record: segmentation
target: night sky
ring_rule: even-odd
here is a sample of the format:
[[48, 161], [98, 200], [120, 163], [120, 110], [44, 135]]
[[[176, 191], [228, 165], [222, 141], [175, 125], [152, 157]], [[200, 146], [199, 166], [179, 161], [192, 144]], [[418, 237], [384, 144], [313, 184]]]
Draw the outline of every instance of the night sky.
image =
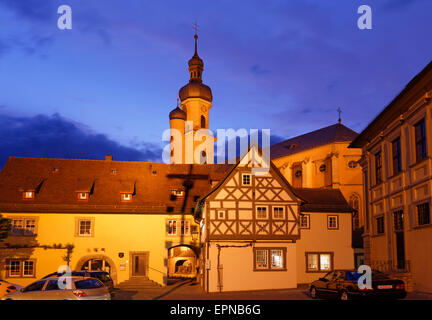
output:
[[[336, 123], [338, 118], [337, 107], [343, 108], [342, 123], [359, 133], [403, 88], [432, 58], [432, 0], [405, 0], [319, 1], [315, 0], [235, 1], [61, 0], [0, 0], [0, 168], [10, 156], [102, 159], [109, 151], [115, 160], [161, 161], [162, 132], [169, 127], [168, 113], [175, 107], [179, 89], [188, 82], [187, 61], [193, 56], [194, 44], [192, 23], [197, 22], [199, 26], [198, 53], [204, 61], [203, 82], [211, 87], [213, 94], [213, 107], [210, 112], [210, 129], [227, 128], [244, 128], [271, 129], [274, 141], [295, 136]], [[357, 7], [366, 3], [373, 9], [373, 30], [359, 30]], [[67, 3], [72, 9], [72, 30], [58, 30], [57, 25], [57, 7]]]

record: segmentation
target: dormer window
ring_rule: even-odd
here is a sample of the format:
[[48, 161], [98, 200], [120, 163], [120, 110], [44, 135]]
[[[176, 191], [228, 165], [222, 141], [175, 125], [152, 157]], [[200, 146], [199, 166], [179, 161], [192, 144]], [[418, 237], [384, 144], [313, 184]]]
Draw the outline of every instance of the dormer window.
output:
[[78, 192], [78, 199], [81, 200], [88, 200], [88, 198], [89, 194], [86, 192]]
[[26, 191], [24, 192], [23, 193], [23, 198], [26, 199], [34, 199], [34, 192], [32, 191]]
[[184, 191], [182, 190], [173, 190], [172, 193], [172, 195], [178, 197], [182, 197], [184, 195]]
[[122, 193], [121, 196], [121, 200], [124, 201], [131, 201], [132, 199], [132, 194], [128, 193]]

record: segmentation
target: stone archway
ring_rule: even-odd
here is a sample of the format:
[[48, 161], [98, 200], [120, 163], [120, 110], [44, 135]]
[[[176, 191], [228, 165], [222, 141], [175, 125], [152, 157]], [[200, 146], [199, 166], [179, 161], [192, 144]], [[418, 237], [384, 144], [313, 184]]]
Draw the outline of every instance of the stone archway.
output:
[[117, 285], [117, 272], [115, 264], [113, 260], [107, 256], [100, 254], [95, 254], [91, 255], [88, 255], [84, 256], [78, 260], [75, 270], [77, 271], [81, 270], [85, 263], [87, 263], [89, 260], [98, 259], [107, 261], [110, 267], [110, 276], [114, 283], [114, 285]]
[[168, 248], [168, 278], [195, 278], [197, 275], [198, 256], [196, 252], [197, 248], [193, 246], [180, 244], [172, 247]]

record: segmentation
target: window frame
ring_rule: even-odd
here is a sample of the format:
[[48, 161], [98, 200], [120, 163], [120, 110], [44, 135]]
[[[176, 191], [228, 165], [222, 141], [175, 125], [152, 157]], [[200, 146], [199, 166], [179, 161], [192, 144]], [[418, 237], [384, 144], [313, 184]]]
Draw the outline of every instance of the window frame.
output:
[[[31, 190], [27, 190], [22, 192], [22, 198], [25, 200], [33, 200], [35, 197], [35, 191]], [[31, 196], [28, 196], [28, 194], [31, 194]]]
[[[6, 259], [6, 278], [36, 278], [36, 259], [30, 259], [12, 258], [8, 258], [10, 259]], [[12, 262], [18, 262], [19, 270], [19, 274], [13, 275], [11, 275], [11, 266]], [[27, 262], [31, 262], [32, 264], [32, 274], [28, 274], [26, 275], [24, 274], [25, 264]]]
[[[89, 192], [77, 192], [77, 197], [79, 201], [87, 201], [89, 198]], [[85, 197], [82, 197], [82, 195], [85, 195]]]
[[[268, 205], [256, 205], [255, 208], [255, 219], [260, 220], [268, 220], [269, 218]], [[261, 217], [258, 216], [258, 208], [265, 208], [266, 216], [265, 218]]]
[[401, 139], [402, 138], [398, 137], [392, 141], [392, 170], [393, 176], [394, 176], [402, 172], [402, 163], [401, 144]]
[[[299, 228], [304, 229], [310, 229], [310, 214], [301, 214], [299, 217]], [[302, 218], [306, 218], [307, 222], [307, 226], [302, 226]]]
[[[415, 208], [416, 214], [416, 226], [418, 227], [422, 227], [431, 225], [431, 213], [429, 200], [428, 201], [417, 204], [416, 205], [416, 210]], [[421, 206], [427, 206], [428, 210], [427, 211], [427, 219], [428, 221], [429, 222], [420, 224], [420, 210], [419, 212]], [[423, 212], [422, 212], [423, 214], [425, 213]], [[425, 217], [421, 218], [424, 219], [424, 218]]]
[[[279, 271], [286, 271], [287, 269], [287, 262], [286, 264], [287, 256], [287, 248], [285, 247], [254, 247], [253, 250], [253, 271], [261, 272], [264, 271], [278, 272]], [[275, 251], [280, 251], [282, 255], [282, 267], [273, 267], [272, 264], [272, 253]], [[262, 251], [266, 252], [266, 267], [257, 267], [257, 259], [258, 255], [257, 253], [258, 251]]]
[[[275, 220], [285, 220], [285, 206], [272, 206], [272, 219]], [[276, 208], [280, 209], [281, 207], [282, 211], [282, 217], [276, 217], [275, 214], [275, 210]]]
[[[191, 236], [192, 234], [192, 225], [191, 220], [187, 219], [167, 219], [166, 222], [166, 235], [171, 237], [180, 236]], [[175, 227], [175, 233], [169, 231], [174, 229]], [[172, 222], [172, 227], [170, 226], [170, 222]], [[183, 232], [187, 229], [187, 233]]]
[[[16, 216], [14, 217], [9, 217], [7, 218], [11, 220], [11, 225], [12, 227], [10, 231], [10, 236], [23, 236], [30, 237], [35, 236], [37, 235], [38, 227], [38, 217], [28, 216]], [[31, 220], [35, 221], [34, 222], [34, 224], [33, 233], [28, 233], [27, 230], [27, 222]], [[17, 220], [22, 220], [21, 227], [19, 228], [19, 232], [14, 232], [14, 221], [19, 221]]]
[[[122, 193], [121, 196], [121, 201], [128, 202], [132, 201], [132, 193]], [[126, 195], [128, 196], [126, 199]]]
[[[385, 234], [385, 220], [384, 215], [379, 215], [374, 217], [375, 223], [375, 235], [380, 236]], [[382, 225], [378, 222], [382, 221]], [[382, 231], [382, 232], [379, 231], [383, 230]]]
[[380, 150], [376, 152], [374, 156], [375, 164], [375, 185], [378, 185], [382, 183], [383, 181], [382, 162], [382, 151]]
[[[424, 118], [415, 124], [414, 125], [414, 143], [415, 149], [416, 163], [421, 161], [427, 158], [427, 136], [426, 123], [426, 119]], [[418, 130], [420, 127], [420, 135], [418, 135]], [[422, 153], [420, 154], [419, 146], [421, 146], [421, 151]]]
[[[306, 270], [306, 273], [329, 273], [334, 271], [334, 252], [305, 252], [305, 256], [306, 262], [305, 266]], [[330, 257], [330, 268], [328, 269], [322, 269], [321, 262], [321, 255], [329, 255]], [[317, 269], [310, 269], [309, 266], [309, 255], [316, 255], [317, 257]]]
[[[88, 238], [89, 237], [94, 237], [95, 235], [94, 229], [95, 227], [95, 218], [93, 217], [76, 217], [76, 219], [75, 224], [76, 222], [75, 231], [75, 236], [78, 237]], [[90, 234], [82, 234], [81, 231], [81, 222], [85, 222], [83, 221], [90, 221]]]
[[[339, 230], [339, 216], [337, 215], [327, 215], [327, 230]], [[336, 218], [336, 225], [335, 227], [331, 227], [330, 224], [330, 219], [332, 218]]]
[[[242, 173], [241, 178], [241, 185], [244, 186], [252, 186], [252, 175], [249, 173]], [[246, 184], [245, 183], [244, 177], [250, 177], [248, 178], [249, 182], [250, 183]]]

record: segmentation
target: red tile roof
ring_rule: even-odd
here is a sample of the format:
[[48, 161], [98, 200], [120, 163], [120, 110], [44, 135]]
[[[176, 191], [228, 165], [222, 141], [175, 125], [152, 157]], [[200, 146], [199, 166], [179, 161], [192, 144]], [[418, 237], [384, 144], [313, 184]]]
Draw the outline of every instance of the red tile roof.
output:
[[353, 212], [353, 209], [349, 206], [340, 190], [339, 189], [321, 188], [294, 188], [294, 192], [306, 202], [300, 206], [302, 212], [327, 212], [338, 213]]
[[[0, 212], [51, 212], [128, 213], [186, 213], [191, 214], [198, 198], [208, 193], [211, 188], [211, 181], [220, 181], [231, 165], [169, 165], [161, 163], [119, 161], [67, 159], [50, 159], [10, 157], [0, 173]], [[36, 188], [37, 181], [42, 181], [33, 200], [23, 199], [22, 192], [31, 187]], [[77, 191], [90, 193], [88, 201], [79, 201], [77, 197]], [[191, 188], [181, 197], [172, 197], [172, 190], [185, 190]], [[121, 201], [121, 193], [133, 193], [132, 201]]]

